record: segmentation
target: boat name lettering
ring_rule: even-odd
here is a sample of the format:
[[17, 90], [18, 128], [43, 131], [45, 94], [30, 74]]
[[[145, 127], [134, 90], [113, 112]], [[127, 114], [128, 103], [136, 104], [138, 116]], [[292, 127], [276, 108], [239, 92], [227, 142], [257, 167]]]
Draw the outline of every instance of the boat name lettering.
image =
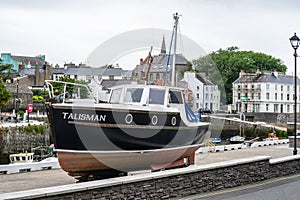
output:
[[74, 120], [91, 121], [106, 121], [106, 115], [90, 114], [76, 113], [62, 112], [63, 118], [64, 119], [70, 120]]

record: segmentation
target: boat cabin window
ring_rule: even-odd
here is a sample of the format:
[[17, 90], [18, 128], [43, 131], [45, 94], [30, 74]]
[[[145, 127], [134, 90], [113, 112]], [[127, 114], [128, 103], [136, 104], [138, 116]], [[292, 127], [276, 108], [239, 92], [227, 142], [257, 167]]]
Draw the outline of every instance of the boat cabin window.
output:
[[128, 88], [126, 91], [124, 102], [126, 103], [135, 102], [140, 102], [141, 100], [141, 98], [143, 93], [143, 89], [141, 88]]
[[183, 102], [182, 95], [181, 91], [169, 91], [169, 103], [174, 104], [182, 104]]
[[149, 104], [159, 104], [163, 105], [164, 104], [164, 100], [165, 90], [159, 89], [150, 89], [149, 98]]
[[122, 88], [117, 89], [113, 90], [112, 91], [110, 101], [110, 103], [119, 103], [120, 97], [122, 92]]

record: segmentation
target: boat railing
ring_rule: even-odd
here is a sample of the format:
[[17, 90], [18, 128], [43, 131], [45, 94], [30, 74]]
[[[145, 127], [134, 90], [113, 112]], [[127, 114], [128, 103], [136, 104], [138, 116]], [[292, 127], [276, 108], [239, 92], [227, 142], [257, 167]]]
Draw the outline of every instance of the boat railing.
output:
[[72, 99], [88, 99], [93, 98], [89, 95], [91, 94], [91, 90], [89, 89], [88, 85], [76, 83], [60, 81], [49, 80], [45, 80], [45, 84], [49, 94], [50, 101], [65, 103], [72, 102], [71, 98]]

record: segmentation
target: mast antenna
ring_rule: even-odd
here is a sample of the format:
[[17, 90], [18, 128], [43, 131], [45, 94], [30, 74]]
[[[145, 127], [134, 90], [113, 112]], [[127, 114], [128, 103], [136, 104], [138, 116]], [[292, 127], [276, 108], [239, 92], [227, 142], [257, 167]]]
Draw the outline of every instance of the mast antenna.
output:
[[181, 15], [180, 15], [176, 12], [174, 15], [173, 13], [174, 25], [173, 29], [174, 33], [174, 47], [173, 54], [172, 71], [172, 75], [171, 86], [175, 86], [175, 78], [176, 70], [175, 72], [176, 68], [175, 66], [176, 62], [176, 51], [177, 35], [177, 30], [178, 26], [179, 18]]

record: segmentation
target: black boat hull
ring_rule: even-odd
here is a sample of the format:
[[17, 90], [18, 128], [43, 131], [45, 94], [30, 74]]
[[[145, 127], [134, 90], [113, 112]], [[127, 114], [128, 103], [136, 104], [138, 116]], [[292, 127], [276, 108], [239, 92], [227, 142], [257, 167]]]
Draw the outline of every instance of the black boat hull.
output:
[[120, 171], [148, 169], [155, 169], [159, 165], [163, 166], [191, 155], [209, 138], [206, 134], [208, 130], [208, 124], [197, 126], [189, 126], [183, 122], [179, 112], [168, 112], [127, 110], [117, 109], [97, 108], [66, 106], [55, 106], [48, 104], [47, 107], [52, 130], [51, 131], [58, 154], [59, 162], [64, 170], [74, 174], [83, 172], [86, 173], [116, 168]]

